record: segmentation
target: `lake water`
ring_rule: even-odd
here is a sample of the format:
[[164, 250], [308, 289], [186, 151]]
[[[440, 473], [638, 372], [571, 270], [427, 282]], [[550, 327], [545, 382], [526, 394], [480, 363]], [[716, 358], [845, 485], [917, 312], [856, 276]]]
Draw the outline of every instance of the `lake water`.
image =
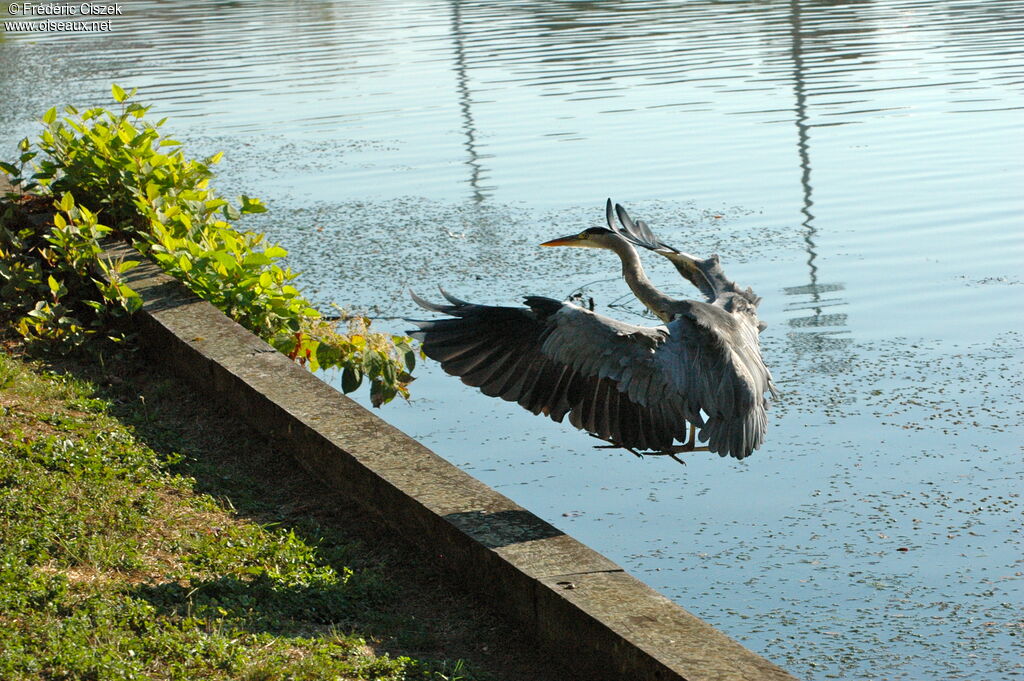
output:
[[[385, 329], [409, 328], [395, 317], [420, 315], [404, 293], [410, 286], [432, 296], [437, 284], [478, 303], [514, 304], [524, 293], [564, 297], [580, 288], [610, 315], [640, 321], [611, 253], [537, 248], [538, 242], [601, 224], [606, 196], [623, 203], [677, 248], [702, 255], [718, 252], [729, 275], [763, 295], [764, 349], [784, 396], [773, 408], [766, 446], [742, 463], [695, 452], [684, 468], [668, 460], [594, 448], [586, 435], [477, 394], [428, 364], [419, 369], [412, 403], [388, 405], [380, 414], [512, 498], [604, 553], [679, 603], [800, 677], [856, 679], [1011, 679], [1024, 675], [1024, 562], [1022, 558], [1024, 436], [1024, 1], [556, 2], [197, 2], [130, 0], [107, 34], [0, 32], [0, 149], [7, 156], [49, 105], [108, 103], [110, 82], [135, 88], [195, 156], [225, 150], [219, 183], [226, 193], [260, 195], [272, 210], [247, 224], [285, 244], [313, 299], [371, 310]], [[670, 267], [651, 261], [652, 278], [674, 295], [693, 295]]]

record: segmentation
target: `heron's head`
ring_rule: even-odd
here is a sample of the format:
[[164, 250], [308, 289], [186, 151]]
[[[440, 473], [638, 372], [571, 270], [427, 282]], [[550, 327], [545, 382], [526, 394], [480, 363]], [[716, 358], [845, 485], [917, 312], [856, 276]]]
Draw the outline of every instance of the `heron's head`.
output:
[[561, 246], [583, 248], [598, 248], [613, 249], [616, 243], [623, 240], [609, 229], [600, 227], [591, 227], [577, 234], [561, 237], [545, 242], [539, 245], [546, 247]]

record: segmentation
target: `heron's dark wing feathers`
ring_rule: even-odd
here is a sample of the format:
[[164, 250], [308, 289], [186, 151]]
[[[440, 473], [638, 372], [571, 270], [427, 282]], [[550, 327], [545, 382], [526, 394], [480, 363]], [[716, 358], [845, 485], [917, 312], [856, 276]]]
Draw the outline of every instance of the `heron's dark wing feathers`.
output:
[[571, 424], [604, 439], [638, 450], [663, 450], [687, 436], [687, 421], [701, 422], [699, 411], [689, 406], [684, 395], [667, 384], [656, 357], [669, 338], [665, 327], [647, 328], [625, 324], [566, 303], [543, 297], [526, 298], [527, 307], [500, 307], [469, 304], [435, 305], [414, 296], [415, 301], [430, 310], [451, 316], [444, 319], [414, 322], [420, 327], [413, 335], [422, 341], [424, 353], [440, 362], [444, 370], [487, 394], [515, 402], [536, 414], [543, 413], [560, 422], [567, 414]]

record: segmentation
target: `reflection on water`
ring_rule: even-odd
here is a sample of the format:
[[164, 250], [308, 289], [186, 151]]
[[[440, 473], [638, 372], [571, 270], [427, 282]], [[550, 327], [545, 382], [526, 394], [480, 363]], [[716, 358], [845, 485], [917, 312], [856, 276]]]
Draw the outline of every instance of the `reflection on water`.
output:
[[[668, 243], [702, 256], [718, 251], [729, 275], [763, 295], [764, 349], [782, 390], [765, 447], [745, 463], [691, 458], [686, 468], [593, 449], [582, 434], [481, 396], [427, 366], [421, 369], [413, 404], [390, 407], [383, 414], [455, 462], [636, 572], [651, 584], [800, 676], [847, 678], [1008, 678], [1022, 672], [1019, 633], [1020, 571], [1022, 350], [1024, 166], [1024, 1], [886, 0], [486, 2], [482, 0], [334, 1], [291, 3], [131, 0], [110, 35], [0, 34], [0, 148], [8, 153], [40, 113], [55, 103], [106, 103], [111, 81], [135, 88], [197, 156], [225, 150], [221, 184], [228, 192], [261, 195], [273, 210], [250, 223], [286, 245], [314, 300], [366, 307], [385, 318], [416, 314], [405, 292], [438, 284], [469, 300], [509, 304], [524, 293], [563, 297], [581, 288], [612, 316], [636, 321], [634, 305], [608, 254], [538, 249], [537, 243], [600, 222], [608, 195], [647, 220]], [[690, 295], [668, 263], [652, 262], [651, 277], [674, 295]]]
[[[845, 286], [840, 283], [821, 283], [818, 279], [817, 229], [814, 224], [811, 152], [811, 141], [807, 98], [802, 17], [803, 8], [800, 2], [792, 0], [790, 6], [792, 76], [794, 97], [794, 121], [797, 131], [797, 149], [799, 157], [800, 179], [803, 200], [800, 212], [803, 217], [801, 224], [807, 256], [808, 281], [807, 285], [783, 287], [784, 294], [800, 297], [786, 306], [786, 312], [812, 312], [809, 316], [792, 316], [786, 321], [793, 330], [789, 335], [793, 355], [799, 356], [809, 353], [817, 357], [817, 369], [831, 372], [839, 370], [848, 356], [849, 339], [840, 336], [847, 321], [847, 314], [838, 312], [823, 313], [823, 308], [846, 304], [841, 298], [823, 299], [822, 294], [844, 290]], [[826, 363], [819, 358], [831, 355]]]
[[486, 189], [481, 187], [481, 176], [483, 171], [480, 156], [477, 150], [476, 133], [472, 112], [472, 103], [468, 75], [464, 42], [465, 37], [461, 25], [460, 0], [453, 0], [451, 4], [452, 22], [451, 30], [455, 45], [454, 54], [455, 70], [460, 110], [462, 114], [465, 139], [464, 146], [468, 155], [466, 163], [470, 171], [468, 182], [472, 190], [472, 200], [476, 203], [484, 202]]

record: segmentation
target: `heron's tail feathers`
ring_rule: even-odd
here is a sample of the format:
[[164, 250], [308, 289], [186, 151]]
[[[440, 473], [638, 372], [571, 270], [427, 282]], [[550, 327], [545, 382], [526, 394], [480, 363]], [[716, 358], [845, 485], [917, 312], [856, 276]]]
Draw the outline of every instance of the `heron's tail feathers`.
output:
[[711, 451], [715, 451], [721, 456], [731, 456], [738, 459], [742, 459], [751, 454], [763, 444], [767, 426], [767, 416], [764, 408], [752, 408], [739, 419], [727, 419], [720, 416], [715, 416], [708, 419], [699, 434], [700, 441], [707, 442]]

